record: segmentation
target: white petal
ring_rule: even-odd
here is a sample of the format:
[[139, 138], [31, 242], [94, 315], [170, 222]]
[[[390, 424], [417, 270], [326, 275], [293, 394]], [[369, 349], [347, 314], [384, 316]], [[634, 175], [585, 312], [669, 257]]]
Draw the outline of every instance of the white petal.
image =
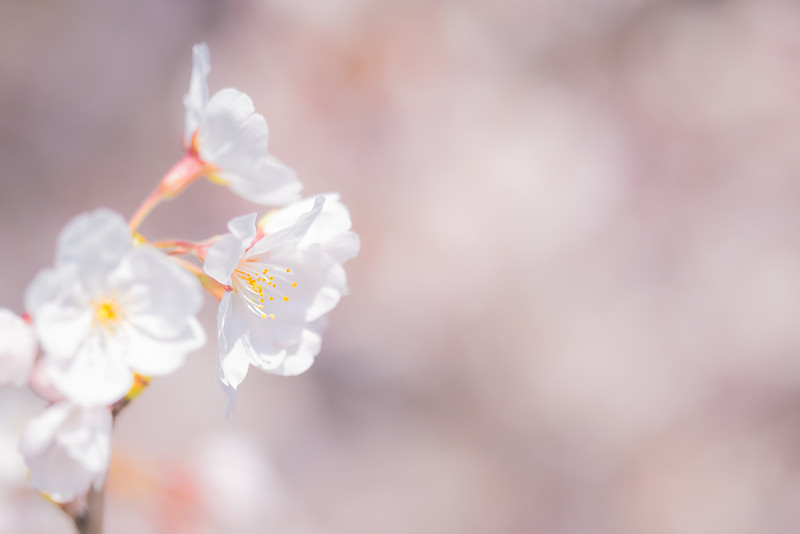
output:
[[62, 231], [58, 240], [56, 259], [56, 265], [76, 264], [78, 268], [78, 276], [87, 291], [92, 291], [103, 284], [104, 278], [133, 247], [132, 235], [124, 218], [120, 214], [104, 208], [82, 214], [72, 219]]
[[125, 356], [125, 347], [117, 340], [104, 332], [94, 334], [88, 338], [78, 353], [69, 361], [49, 361], [47, 370], [55, 386], [69, 401], [82, 406], [110, 405], [124, 397], [133, 385], [133, 374], [128, 365]]
[[64, 396], [57, 388], [53, 382], [49, 369], [52, 364], [49, 358], [44, 358], [37, 361], [33, 368], [30, 379], [29, 386], [32, 392], [44, 400], [51, 402], [59, 402], [65, 400]]
[[[36, 314], [40, 307], [55, 300], [62, 298], [72, 284], [77, 283], [77, 270], [74, 266], [70, 266], [60, 269], [48, 268], [40, 270], [28, 286], [24, 297], [26, 310], [32, 314]], [[67, 276], [64, 271], [74, 271], [74, 274]], [[67, 281], [64, 280], [71, 277], [75, 280]]]
[[[330, 285], [326, 285], [321, 287], [316, 294], [312, 305], [308, 307], [306, 314], [306, 320], [313, 321], [328, 313], [337, 306], [343, 293], [340, 290]], [[340, 272], [344, 273], [343, 268]], [[337, 265], [340, 269], [342, 267]]]
[[268, 130], [264, 117], [254, 113], [255, 109], [252, 101], [248, 95], [235, 89], [228, 88], [220, 91], [212, 96], [205, 108], [205, 122], [198, 133], [200, 145], [200, 155], [202, 159], [223, 169], [236, 171], [242, 168], [248, 168], [267, 154]]
[[243, 344], [241, 339], [229, 348], [229, 352], [221, 359], [220, 366], [220, 378], [222, 383], [236, 390], [246, 376], [249, 368], [250, 361], [249, 356]]
[[[305, 235], [299, 246], [304, 248], [314, 243], [323, 243], [351, 229], [351, 221], [349, 211], [339, 200], [340, 195], [336, 193], [328, 193], [320, 196], [325, 199], [324, 206]], [[268, 233], [272, 233], [294, 225], [303, 214], [311, 211], [317, 198], [306, 198], [275, 211], [270, 214], [262, 230]]]
[[226, 234], [217, 240], [208, 250], [204, 266], [204, 272], [222, 284], [231, 285], [231, 276], [239, 261], [243, 252], [246, 247], [242, 239], [230, 234]]
[[257, 215], [255, 213], [252, 213], [236, 217], [230, 220], [227, 225], [228, 230], [235, 236], [240, 239], [249, 246], [257, 232], [255, 224]]
[[35, 487], [57, 502], [67, 502], [87, 492], [91, 485], [101, 486], [106, 476], [110, 459], [110, 436], [112, 424], [112, 416], [106, 407], [83, 409], [65, 402], [55, 404], [30, 421], [23, 434], [19, 448], [29, 467], [31, 480]]
[[219, 174], [222, 179], [229, 184], [229, 188], [240, 197], [251, 202], [262, 205], [282, 205], [297, 199], [303, 187], [293, 170], [275, 158], [267, 156], [261, 158], [254, 166], [233, 171], [224, 170]]
[[292, 267], [293, 280], [297, 282], [298, 286], [291, 289], [290, 300], [281, 306], [283, 312], [277, 317], [281, 319], [285, 318], [292, 321], [310, 322], [331, 311], [338, 303], [342, 295], [347, 292], [347, 283], [344, 268], [332, 258], [321, 251], [320, 246], [315, 244], [311, 249], [298, 253], [288, 260], [276, 255], [275, 262], [281, 264], [286, 264]]
[[104, 406], [74, 409], [72, 415], [65, 421], [56, 437], [56, 442], [65, 449], [70, 457], [80, 463], [85, 469], [96, 472], [105, 470], [109, 461], [109, 439], [113, 420], [110, 410]]
[[187, 354], [203, 346], [206, 340], [205, 332], [199, 322], [195, 318], [191, 318], [180, 335], [170, 339], [157, 339], [141, 331], [133, 325], [127, 326], [123, 338], [128, 348], [128, 362], [131, 368], [139, 374], [146, 376], [158, 376], [168, 374], [178, 369], [183, 363]]
[[263, 116], [254, 112], [252, 100], [245, 93], [229, 88], [220, 91], [211, 97], [205, 109], [205, 122], [201, 125], [198, 135], [200, 157], [220, 169], [216, 176], [228, 185], [232, 191], [246, 200], [260, 204], [273, 205], [282, 204], [296, 199], [302, 186], [291, 169], [276, 159], [268, 155], [268, 126]]
[[221, 300], [217, 316], [217, 321], [219, 337], [220, 379], [223, 384], [236, 389], [246, 376], [249, 365], [249, 357], [244, 345], [245, 341], [246, 327], [245, 322], [235, 316], [236, 313], [231, 292], [227, 292]]
[[288, 255], [297, 249], [298, 244], [304, 237], [322, 210], [325, 202], [325, 198], [321, 196], [316, 197], [312, 208], [307, 212], [300, 215], [294, 224], [269, 234], [257, 242], [248, 252], [248, 256], [257, 256], [265, 253], [269, 251], [273, 253], [277, 251], [282, 254]]
[[319, 333], [307, 328], [303, 331], [303, 335], [301, 341], [293, 350], [288, 353], [281, 366], [272, 372], [285, 376], [295, 376], [303, 373], [310, 368], [321, 349], [321, 337]]
[[126, 256], [109, 278], [109, 284], [112, 291], [116, 293], [125, 319], [133, 323], [146, 333], [159, 338], [171, 338], [183, 332], [186, 322], [198, 312], [203, 303], [202, 290], [196, 278], [162, 253], [149, 247], [140, 247]]
[[222, 284], [231, 285], [231, 276], [241, 257], [252, 242], [256, 234], [255, 220], [257, 215], [253, 213], [233, 218], [228, 224], [228, 228], [231, 233], [220, 238], [209, 248], [204, 265], [204, 272]]
[[33, 319], [33, 324], [40, 343], [45, 354], [57, 358], [71, 357], [79, 348], [90, 332], [92, 317], [91, 308], [87, 296], [82, 293], [82, 286], [78, 280], [74, 264], [53, 269], [42, 270], [30, 284], [26, 293], [27, 308]]
[[12, 384], [16, 386], [21, 386], [28, 382], [36, 355], [37, 345], [33, 329], [19, 316], [7, 309], [0, 307], [0, 384]]
[[224, 416], [227, 418], [230, 414], [234, 408], [237, 395], [237, 389], [223, 382], [221, 377], [220, 384], [222, 388], [226, 403], [224, 411]]
[[342, 263], [355, 257], [360, 250], [360, 238], [356, 233], [348, 231], [331, 238], [320, 244], [321, 250], [336, 261]]
[[183, 100], [186, 112], [185, 118], [184, 142], [187, 147], [191, 144], [192, 136], [203, 121], [204, 112], [208, 99], [207, 78], [210, 72], [210, 53], [206, 43], [194, 44], [193, 51], [193, 67], [188, 91]]
[[70, 415], [74, 406], [68, 403], [57, 403], [46, 409], [46, 410], [30, 420], [23, 433], [20, 444], [20, 451], [24, 456], [33, 455], [40, 455], [45, 452], [54, 439], [57, 431], [63, 423]]

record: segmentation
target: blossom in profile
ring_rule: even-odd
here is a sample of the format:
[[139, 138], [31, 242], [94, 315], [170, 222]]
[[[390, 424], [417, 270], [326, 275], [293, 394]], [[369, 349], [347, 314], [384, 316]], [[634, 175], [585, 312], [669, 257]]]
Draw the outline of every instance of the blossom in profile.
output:
[[34, 332], [31, 326], [21, 317], [6, 308], [0, 308], [0, 385], [10, 384], [19, 387], [27, 383], [36, 358], [37, 346]]
[[19, 448], [30, 470], [30, 480], [37, 489], [46, 494], [55, 502], [64, 503], [88, 492], [92, 486], [97, 490], [103, 486], [108, 470], [111, 452], [112, 415], [107, 406], [84, 408], [65, 401], [50, 406], [30, 421], [23, 432]]
[[210, 56], [208, 47], [204, 43], [193, 46], [193, 66], [188, 93], [184, 96], [185, 116], [184, 144], [189, 156], [165, 178], [166, 191], [179, 190], [194, 177], [205, 176], [213, 181], [229, 187], [234, 193], [251, 202], [266, 205], [282, 205], [297, 199], [302, 187], [294, 172], [268, 153], [268, 127], [264, 117], [256, 112], [250, 96], [233, 88], [222, 89], [209, 98], [207, 80], [210, 69]]
[[135, 247], [126, 221], [118, 214], [105, 208], [79, 215], [59, 235], [55, 267], [41, 271], [26, 291], [26, 307], [31, 317], [43, 354], [40, 364], [54, 386], [67, 400], [82, 406], [109, 405], [125, 397], [134, 382], [134, 373], [146, 376], [157, 376], [169, 373], [180, 367], [186, 354], [204, 345], [205, 335], [195, 316], [202, 304], [201, 287], [195, 278], [159, 251], [148, 246]]
[[324, 316], [335, 307], [347, 289], [346, 275], [342, 263], [356, 255], [359, 249], [359, 237], [352, 231], [349, 213], [335, 193], [298, 202], [272, 213], [261, 227], [256, 228], [256, 214], [235, 218], [228, 223], [229, 233], [217, 240], [208, 250], [204, 268], [207, 274], [226, 286], [228, 290], [221, 300], [217, 316], [220, 362], [220, 379], [231, 395], [245, 377], [250, 365], [268, 372], [284, 375], [296, 375], [308, 370], [320, 350]]

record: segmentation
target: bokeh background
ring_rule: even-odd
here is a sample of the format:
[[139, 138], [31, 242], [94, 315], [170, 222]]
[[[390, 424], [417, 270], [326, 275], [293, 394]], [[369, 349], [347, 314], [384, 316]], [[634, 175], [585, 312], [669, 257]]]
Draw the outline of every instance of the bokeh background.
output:
[[[732, 534], [800, 532], [800, 4], [794, 1], [528, 0], [100, 1], [0, 0], [0, 304], [21, 311], [24, 289], [37, 270], [52, 263], [56, 232], [76, 213], [106, 205], [128, 216], [181, 154], [182, 98], [188, 84], [192, 43], [206, 41], [212, 52], [211, 92], [230, 85], [249, 93], [271, 127], [270, 151], [296, 169], [308, 195], [340, 190], [362, 240], [362, 253], [348, 265], [351, 293], [332, 314], [322, 352], [310, 372], [291, 380], [250, 371], [233, 414], [225, 420], [213, 341], [176, 374], [159, 380], [118, 419], [106, 522], [113, 533], [454, 534]], [[205, 181], [155, 211], [141, 229], [150, 237], [199, 239], [221, 232], [227, 220], [253, 207]], [[71, 532], [60, 512], [20, 486], [13, 430], [3, 431], [0, 532]], [[3, 392], [0, 414], [6, 429], [18, 428], [37, 403], [17, 393]], [[208, 298], [202, 318], [213, 337], [215, 305]]]

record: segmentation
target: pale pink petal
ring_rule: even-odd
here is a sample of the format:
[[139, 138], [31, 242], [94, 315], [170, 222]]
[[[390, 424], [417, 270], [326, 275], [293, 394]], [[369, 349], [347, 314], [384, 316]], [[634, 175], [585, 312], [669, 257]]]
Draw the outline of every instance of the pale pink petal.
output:
[[35, 359], [37, 350], [37, 344], [33, 329], [19, 316], [6, 308], [0, 308], [0, 385], [11, 384], [19, 387], [28, 382]]

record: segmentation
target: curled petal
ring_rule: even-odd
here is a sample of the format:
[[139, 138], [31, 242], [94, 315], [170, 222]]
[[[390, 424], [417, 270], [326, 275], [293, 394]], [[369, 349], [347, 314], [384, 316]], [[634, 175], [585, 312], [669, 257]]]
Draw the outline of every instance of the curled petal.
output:
[[339, 201], [340, 193], [327, 193], [314, 198], [307, 198], [272, 212], [261, 229], [268, 234], [293, 226], [302, 215], [312, 210], [317, 198], [322, 197], [325, 201], [322, 209], [313, 222], [299, 245], [300, 248], [305, 248], [313, 244], [326, 242], [350, 230], [352, 225], [349, 210]]
[[186, 111], [185, 119], [184, 142], [185, 146], [190, 147], [193, 136], [200, 126], [206, 105], [208, 101], [208, 89], [206, 80], [210, 72], [210, 53], [208, 47], [204, 42], [193, 46], [193, 67], [188, 91], [183, 100]]
[[[285, 376], [295, 376], [304, 373], [312, 366], [316, 356], [318, 355], [321, 349], [321, 334], [310, 327], [303, 330], [302, 337], [299, 343], [295, 346], [287, 354], [281, 365], [272, 372]], [[321, 330], [321, 324], [315, 328]]]

